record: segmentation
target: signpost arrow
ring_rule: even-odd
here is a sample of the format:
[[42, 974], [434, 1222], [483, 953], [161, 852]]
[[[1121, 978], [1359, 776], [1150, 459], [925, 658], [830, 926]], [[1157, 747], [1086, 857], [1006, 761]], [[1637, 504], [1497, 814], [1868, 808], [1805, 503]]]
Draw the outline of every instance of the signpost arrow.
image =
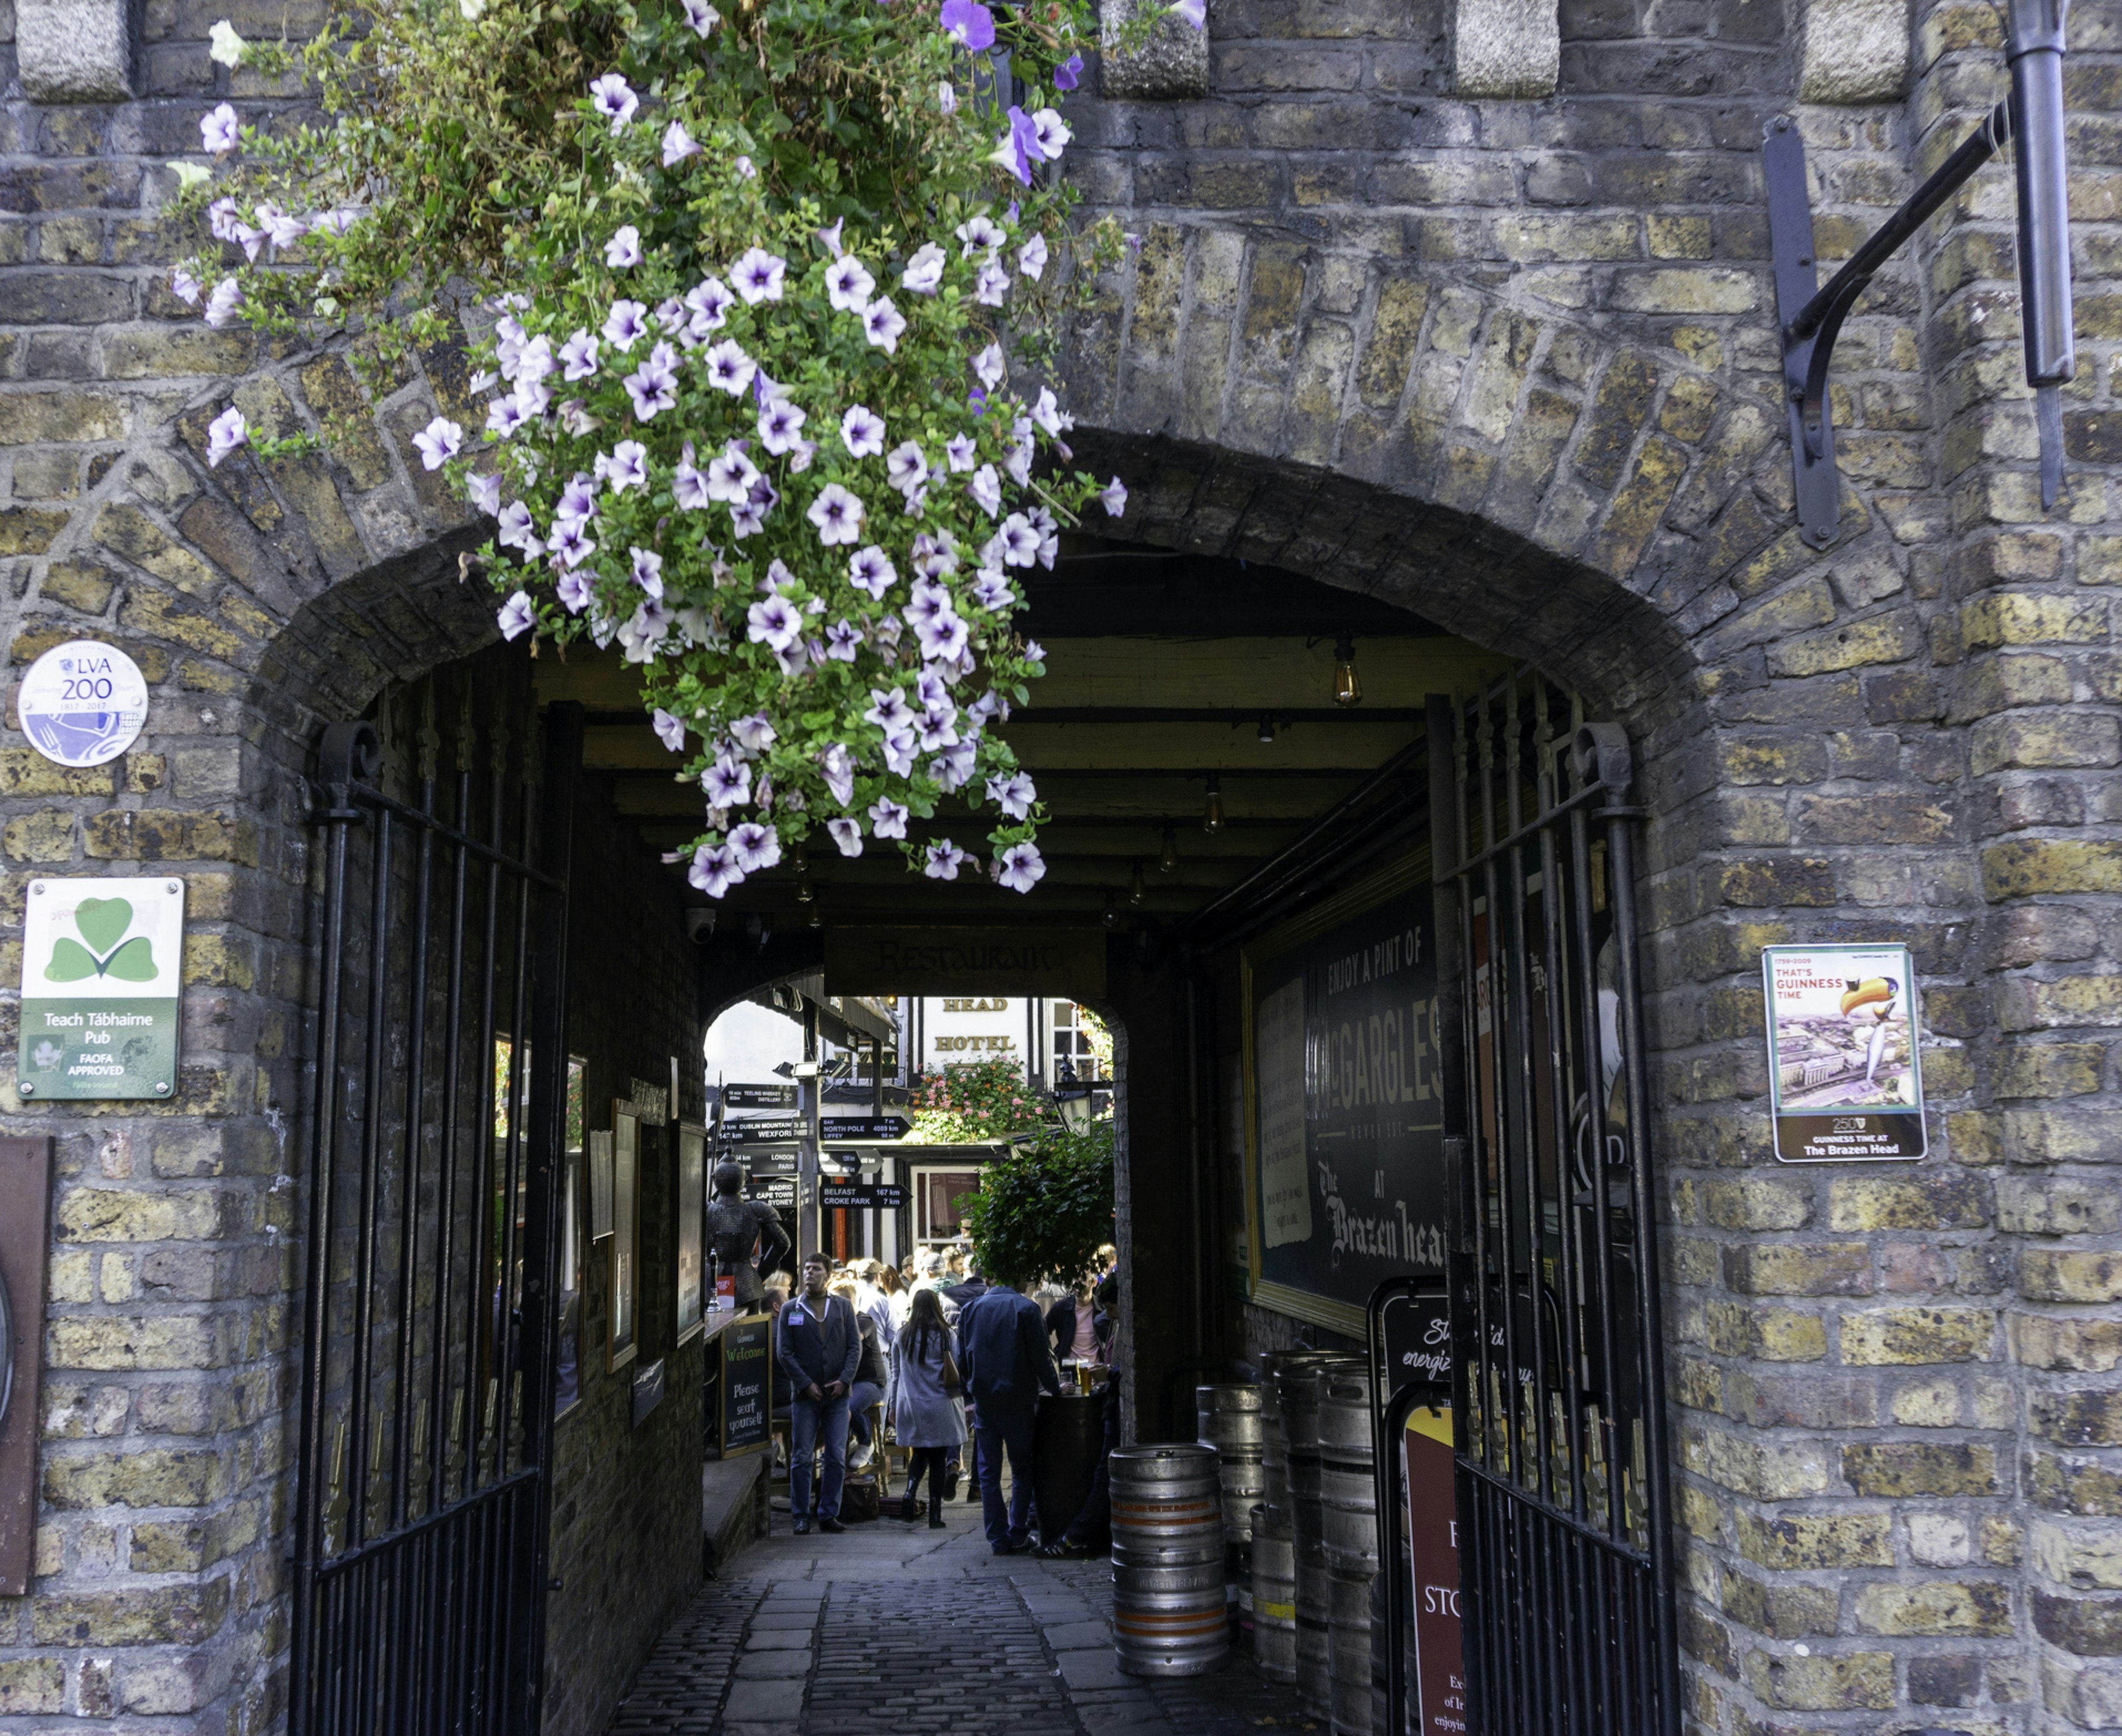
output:
[[839, 1183], [821, 1179], [819, 1190], [819, 1202], [821, 1209], [848, 1208], [895, 1210], [906, 1204], [906, 1188], [896, 1184]]
[[880, 1117], [825, 1116], [820, 1118], [820, 1137], [828, 1141], [886, 1141], [902, 1140], [911, 1129], [908, 1118], [894, 1114]]
[[794, 1108], [797, 1103], [797, 1088], [792, 1084], [731, 1084], [722, 1086], [719, 1094], [721, 1102], [731, 1108]]
[[804, 1130], [801, 1117], [756, 1118], [725, 1121], [718, 1130], [718, 1142], [723, 1146], [750, 1145], [794, 1145], [800, 1142]]

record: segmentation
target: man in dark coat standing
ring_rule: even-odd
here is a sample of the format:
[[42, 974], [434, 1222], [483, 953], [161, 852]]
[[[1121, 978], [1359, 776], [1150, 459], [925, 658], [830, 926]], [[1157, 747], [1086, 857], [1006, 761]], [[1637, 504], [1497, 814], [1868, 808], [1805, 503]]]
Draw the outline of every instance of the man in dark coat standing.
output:
[[[1059, 1393], [1059, 1381], [1040, 1309], [1003, 1277], [995, 1276], [984, 1295], [961, 1315], [961, 1371], [967, 1392], [976, 1405], [975, 1430], [985, 1533], [995, 1555], [1007, 1555], [1029, 1547], [1033, 1487], [1032, 1447], [1037, 1393]], [[1006, 1510], [1000, 1489], [1002, 1457], [1006, 1450], [1014, 1482], [1011, 1499]]]
[[790, 1488], [793, 1531], [801, 1535], [809, 1532], [813, 1459], [820, 1445], [824, 1448], [825, 1463], [816, 1510], [819, 1529], [836, 1533], [845, 1529], [837, 1518], [844, 1477], [851, 1385], [861, 1359], [861, 1341], [854, 1311], [846, 1299], [829, 1294], [830, 1262], [821, 1253], [806, 1255], [802, 1268], [803, 1293], [782, 1305], [776, 1321], [776, 1357], [792, 1394]]

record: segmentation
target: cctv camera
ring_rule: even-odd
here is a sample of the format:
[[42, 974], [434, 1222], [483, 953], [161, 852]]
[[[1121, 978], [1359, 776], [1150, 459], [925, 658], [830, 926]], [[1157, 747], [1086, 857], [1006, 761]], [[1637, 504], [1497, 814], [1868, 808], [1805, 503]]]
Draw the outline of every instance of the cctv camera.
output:
[[713, 909], [706, 908], [688, 908], [684, 913], [685, 929], [688, 940], [697, 945], [704, 945], [712, 938], [715, 929], [717, 912]]

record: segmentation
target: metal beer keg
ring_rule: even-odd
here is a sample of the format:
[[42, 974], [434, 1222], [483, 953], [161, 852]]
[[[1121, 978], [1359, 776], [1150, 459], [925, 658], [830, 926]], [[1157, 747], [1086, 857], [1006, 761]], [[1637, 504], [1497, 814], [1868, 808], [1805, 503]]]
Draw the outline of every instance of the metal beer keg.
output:
[[1329, 1627], [1331, 1661], [1331, 1727], [1334, 1736], [1373, 1736], [1373, 1718], [1372, 1592], [1376, 1574], [1371, 1571], [1347, 1572], [1335, 1568], [1329, 1575], [1331, 1603]]
[[1214, 1447], [1218, 1455], [1227, 1540], [1241, 1545], [1250, 1540], [1250, 1510], [1264, 1498], [1260, 1389], [1257, 1385], [1231, 1384], [1196, 1387], [1197, 1433], [1200, 1444]]
[[1278, 1360], [1276, 1371], [1278, 1402], [1283, 1424], [1295, 1557], [1297, 1684], [1301, 1702], [1315, 1717], [1329, 1718], [1331, 1710], [1330, 1591], [1323, 1534], [1319, 1426], [1319, 1382], [1322, 1372], [1361, 1366], [1361, 1358], [1337, 1353], [1317, 1352]]
[[1179, 1444], [1115, 1449], [1108, 1464], [1113, 1536], [1114, 1626], [1119, 1668], [1136, 1675], [1185, 1675], [1211, 1668], [1229, 1650], [1229, 1628], [1224, 1582], [1225, 1538], [1217, 1454], [1212, 1447]]
[[1294, 1547], [1287, 1520], [1273, 1515], [1263, 1504], [1253, 1510], [1251, 1559], [1255, 1660], [1262, 1674], [1274, 1682], [1289, 1683], [1297, 1680]]

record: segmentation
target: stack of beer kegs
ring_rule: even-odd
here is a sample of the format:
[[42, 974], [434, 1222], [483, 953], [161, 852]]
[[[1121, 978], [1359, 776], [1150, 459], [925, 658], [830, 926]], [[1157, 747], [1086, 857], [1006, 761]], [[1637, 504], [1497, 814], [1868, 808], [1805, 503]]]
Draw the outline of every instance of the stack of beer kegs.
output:
[[1331, 1718], [1331, 1586], [1325, 1546], [1319, 1427], [1320, 1380], [1328, 1374], [1362, 1368], [1361, 1357], [1332, 1352], [1288, 1353], [1275, 1359], [1274, 1376], [1283, 1435], [1294, 1553], [1297, 1684], [1302, 1705], [1316, 1718]]
[[1232, 1611], [1235, 1642], [1250, 1650], [1255, 1620], [1250, 1575], [1249, 1551], [1252, 1536], [1251, 1515], [1264, 1494], [1260, 1430], [1260, 1392], [1254, 1384], [1218, 1384], [1196, 1387], [1197, 1440], [1218, 1452], [1227, 1550], [1228, 1593]]
[[1198, 1444], [1115, 1448], [1108, 1459], [1113, 1543], [1114, 1626], [1119, 1668], [1130, 1673], [1146, 1676], [1190, 1675], [1211, 1668], [1228, 1652], [1222, 1501], [1215, 1451]]
[[1372, 1382], [1368, 1371], [1360, 1365], [1320, 1372], [1319, 1413], [1322, 1535], [1330, 1582], [1330, 1612], [1331, 1726], [1335, 1736], [1372, 1736], [1372, 1587], [1379, 1572], [1371, 1413]]

